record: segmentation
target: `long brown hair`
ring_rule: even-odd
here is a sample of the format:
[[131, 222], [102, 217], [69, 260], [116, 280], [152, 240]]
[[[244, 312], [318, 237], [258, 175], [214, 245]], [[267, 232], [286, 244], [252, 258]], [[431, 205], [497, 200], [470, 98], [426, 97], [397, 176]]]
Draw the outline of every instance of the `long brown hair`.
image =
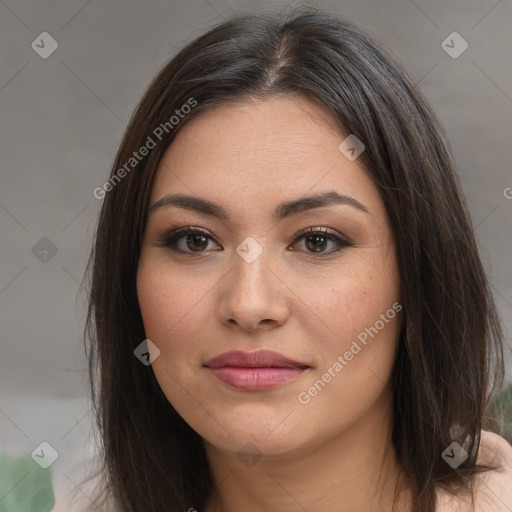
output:
[[[109, 182], [97, 192], [103, 203], [88, 269], [91, 279], [91, 293], [86, 330], [93, 406], [101, 441], [103, 496], [109, 496], [120, 512], [163, 512], [202, 509], [213, 486], [201, 438], [176, 412], [161, 390], [151, 368], [134, 357], [134, 349], [146, 338], [137, 298], [136, 273], [147, 214], [149, 195], [158, 164], [174, 137], [184, 124], [210, 107], [249, 97], [263, 98], [279, 94], [301, 94], [326, 106], [342, 132], [354, 134], [367, 146], [359, 158], [380, 191], [395, 231], [404, 319], [392, 375], [393, 397], [392, 443], [404, 473], [410, 477], [414, 512], [434, 512], [436, 486], [468, 489], [478, 468], [476, 458], [485, 407], [493, 390], [503, 382], [502, 335], [491, 293], [479, 256], [467, 207], [463, 198], [442, 127], [421, 92], [396, 61], [363, 30], [338, 17], [312, 9], [302, 9], [287, 15], [245, 15], [223, 22], [186, 46], [158, 73], [135, 110], [118, 151]], [[470, 454], [456, 470], [446, 463], [440, 455], [455, 440]], [[139, 149], [152, 146], [146, 153]]]

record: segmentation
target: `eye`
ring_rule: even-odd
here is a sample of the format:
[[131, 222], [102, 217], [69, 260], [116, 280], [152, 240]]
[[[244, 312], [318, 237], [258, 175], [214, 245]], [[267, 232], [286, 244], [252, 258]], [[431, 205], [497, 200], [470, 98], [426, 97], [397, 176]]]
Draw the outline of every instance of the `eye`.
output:
[[165, 232], [159, 233], [157, 245], [161, 247], [166, 247], [176, 252], [187, 253], [195, 253], [200, 254], [204, 252], [208, 247], [209, 242], [213, 240], [211, 236], [205, 231], [201, 229], [188, 226], [178, 228], [170, 232]]
[[[352, 246], [353, 245], [349, 242], [331, 232], [326, 228], [307, 228], [300, 231], [296, 236], [294, 240], [294, 244], [303, 238], [307, 252], [323, 255], [326, 254], [332, 254], [337, 252], [346, 247]], [[328, 251], [325, 250], [330, 242], [335, 244], [335, 248]]]
[[[157, 246], [168, 248], [175, 252], [193, 254], [200, 254], [205, 253], [209, 246], [210, 241], [216, 243], [212, 237], [204, 230], [190, 226], [184, 226], [168, 232], [159, 232]], [[306, 251], [313, 254], [323, 255], [327, 255], [335, 253], [346, 247], [352, 246], [352, 244], [341, 237], [332, 233], [326, 228], [307, 228], [300, 231], [295, 237], [292, 246], [297, 244], [299, 240], [304, 239]], [[329, 243], [334, 244], [334, 248], [328, 251], [326, 249]]]

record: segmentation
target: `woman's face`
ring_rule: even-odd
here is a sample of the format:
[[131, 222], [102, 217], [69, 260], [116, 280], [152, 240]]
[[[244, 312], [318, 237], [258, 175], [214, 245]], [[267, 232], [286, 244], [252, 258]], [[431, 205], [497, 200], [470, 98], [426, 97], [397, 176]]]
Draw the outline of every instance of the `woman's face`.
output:
[[[260, 101], [253, 100], [217, 107], [198, 115], [183, 127], [162, 159], [153, 186], [137, 278], [138, 296], [147, 338], [161, 351], [151, 365], [165, 396], [187, 423], [216, 449], [235, 454], [250, 451], [270, 456], [295, 456], [360, 427], [381, 428], [391, 413], [390, 375], [399, 331], [399, 276], [392, 230], [380, 193], [357, 159], [349, 160], [338, 146], [348, 136], [340, 134], [323, 108], [302, 97], [282, 96]], [[190, 225], [197, 232], [172, 235], [173, 230]], [[173, 200], [177, 193], [190, 199]]]

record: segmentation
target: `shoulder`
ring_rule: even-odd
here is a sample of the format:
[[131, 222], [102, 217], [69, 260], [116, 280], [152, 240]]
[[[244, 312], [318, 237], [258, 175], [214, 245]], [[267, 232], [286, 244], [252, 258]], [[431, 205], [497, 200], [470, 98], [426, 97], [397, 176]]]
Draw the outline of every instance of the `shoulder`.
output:
[[496, 469], [475, 475], [475, 508], [471, 507], [470, 499], [454, 496], [441, 489], [438, 493], [438, 505], [435, 512], [512, 512], [512, 446], [502, 437], [492, 432], [482, 430], [477, 463], [496, 466]]
[[477, 462], [487, 464], [489, 463], [503, 465], [509, 469], [512, 469], [512, 445], [505, 439], [499, 435], [493, 432], [482, 430], [481, 433], [481, 440], [478, 458]]

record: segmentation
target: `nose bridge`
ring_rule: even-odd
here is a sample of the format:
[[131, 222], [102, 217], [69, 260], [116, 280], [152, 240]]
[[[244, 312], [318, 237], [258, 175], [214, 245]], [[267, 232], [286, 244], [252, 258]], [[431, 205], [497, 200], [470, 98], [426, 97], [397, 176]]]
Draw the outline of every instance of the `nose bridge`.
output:
[[219, 308], [220, 317], [223, 322], [234, 322], [247, 329], [253, 329], [262, 321], [273, 321], [280, 324], [284, 321], [288, 313], [286, 298], [283, 296], [279, 281], [270, 269], [271, 265], [271, 251], [252, 237], [247, 237], [236, 248], [236, 252], [233, 256], [231, 275], [223, 288]]
[[268, 286], [268, 270], [267, 265], [269, 262], [269, 248], [264, 248], [262, 240], [258, 241], [253, 237], [246, 237], [236, 248], [236, 253], [233, 258], [233, 266], [235, 286], [238, 282], [242, 288], [247, 288], [257, 293], [265, 291]]

